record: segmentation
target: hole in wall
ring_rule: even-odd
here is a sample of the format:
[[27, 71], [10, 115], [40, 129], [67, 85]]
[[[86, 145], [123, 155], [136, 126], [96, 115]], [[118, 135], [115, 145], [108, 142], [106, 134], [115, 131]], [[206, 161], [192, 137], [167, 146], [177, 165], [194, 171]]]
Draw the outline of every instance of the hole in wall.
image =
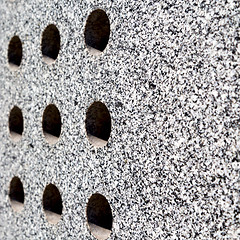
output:
[[102, 195], [98, 193], [94, 193], [90, 198], [87, 205], [87, 220], [89, 228], [94, 237], [100, 240], [104, 240], [108, 238], [109, 237], [111, 233], [112, 225], [113, 220], [112, 213], [110, 206], [106, 198]]
[[43, 198], [42, 203], [43, 201], [43, 206], [44, 212], [49, 223], [53, 224], [57, 224], [60, 221], [61, 217], [63, 205], [62, 207], [62, 201], [60, 193], [58, 189], [55, 185], [51, 184], [50, 184], [46, 186], [46, 187], [43, 194]]
[[24, 194], [23, 185], [21, 181], [17, 176], [13, 177], [10, 183], [9, 196], [10, 202], [12, 207], [14, 211], [19, 212], [24, 208]]
[[104, 11], [100, 9], [96, 9], [88, 16], [86, 24], [84, 33], [85, 41], [86, 44], [90, 53], [94, 55], [98, 55], [102, 52], [103, 52], [107, 45], [109, 40], [110, 30], [110, 24], [109, 19], [107, 15]]
[[59, 31], [55, 25], [53, 24], [51, 24], [47, 26], [43, 32], [42, 37], [41, 49], [42, 51], [44, 63], [51, 64], [56, 60], [59, 53], [60, 47], [60, 35]]
[[55, 144], [58, 140], [60, 136], [61, 130], [61, 118], [60, 113], [58, 109], [54, 104], [49, 104], [45, 109], [43, 114], [42, 125], [44, 135], [49, 144]]
[[20, 38], [18, 36], [14, 36], [10, 41], [8, 47], [8, 58], [9, 68], [12, 70], [17, 70], [19, 67], [21, 63], [22, 57], [22, 44]]
[[111, 119], [110, 114], [105, 104], [99, 101], [95, 101], [87, 110], [85, 124], [87, 136], [91, 144], [96, 147], [102, 147], [106, 145], [108, 140], [110, 136], [111, 128]]
[[11, 110], [9, 116], [9, 130], [11, 139], [15, 142], [17, 142], [21, 139], [23, 131], [23, 117], [21, 109], [16, 106], [14, 106]]

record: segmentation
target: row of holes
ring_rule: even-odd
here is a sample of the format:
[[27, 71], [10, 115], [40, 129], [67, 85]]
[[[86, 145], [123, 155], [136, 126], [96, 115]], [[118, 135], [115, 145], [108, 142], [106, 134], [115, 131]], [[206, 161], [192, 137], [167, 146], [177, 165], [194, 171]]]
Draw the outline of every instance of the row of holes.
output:
[[[105, 146], [110, 136], [111, 128], [111, 118], [107, 107], [102, 102], [94, 102], [88, 109], [86, 114], [85, 125], [88, 138], [91, 143], [97, 147]], [[106, 239], [110, 236], [112, 225], [112, 214], [110, 206], [107, 200], [103, 195], [96, 193], [91, 196], [87, 205], [87, 220], [89, 228], [93, 235], [98, 239]], [[103, 10], [97, 9], [91, 13], [87, 20], [84, 33], [85, 42], [91, 54], [96, 55], [104, 51], [108, 43], [110, 32], [110, 25], [108, 17]], [[56, 223], [60, 220], [62, 212], [62, 202], [60, 193], [56, 186], [49, 184], [44, 190], [42, 202], [44, 211], [47, 219], [51, 223]], [[52, 24], [47, 26], [42, 35], [41, 49], [44, 61], [48, 64], [52, 63], [56, 60], [60, 50], [60, 34], [55, 25]], [[61, 133], [61, 119], [60, 112], [54, 104], [49, 104], [44, 111], [42, 122], [43, 131], [46, 138], [50, 144], [56, 143]], [[9, 115], [9, 128], [11, 136], [14, 141], [19, 141], [23, 132], [23, 117], [21, 109], [16, 106], [14, 106]], [[9, 198], [12, 206], [15, 211], [19, 211], [23, 208], [24, 198], [24, 192], [22, 183], [18, 177], [14, 177], [10, 184]], [[8, 61], [11, 69], [15, 70], [20, 66], [22, 59], [22, 44], [19, 36], [14, 36], [11, 40], [8, 47]]]
[[[108, 140], [110, 136], [111, 128], [111, 117], [109, 112], [105, 104], [99, 101], [96, 101], [91, 104], [86, 113], [85, 126], [88, 139], [93, 146], [98, 147], [102, 147], [106, 145]], [[61, 118], [60, 113], [58, 109], [55, 105], [51, 104], [45, 108], [42, 119], [42, 127], [44, 135], [49, 144], [55, 144], [58, 140], [60, 136], [61, 132]], [[22, 112], [20, 108], [15, 105], [10, 112], [9, 117], [9, 127], [10, 135], [13, 141], [16, 142], [20, 140], [23, 133], [24, 127], [24, 122]]]
[[[87, 20], [84, 33], [85, 43], [88, 48], [90, 53], [94, 55], [98, 55], [99, 53], [103, 52], [107, 45], [109, 39], [110, 31], [110, 25], [108, 17], [106, 13], [102, 9], [97, 9], [92, 12], [89, 16]], [[44, 61], [48, 64], [53, 63], [57, 58], [58, 54], [60, 50], [60, 35], [59, 31], [55, 25], [52, 24], [47, 26], [43, 32], [42, 36], [41, 49], [43, 56]], [[8, 48], [8, 59], [9, 65], [12, 70], [16, 70], [20, 66], [22, 58], [22, 44], [20, 39], [18, 36], [14, 36], [10, 41]]]
[[[87, 222], [91, 233], [98, 239], [102, 240], [107, 239], [110, 235], [112, 227], [113, 218], [111, 208], [106, 198], [102, 194], [96, 193], [89, 198], [86, 211], [87, 217]], [[62, 200], [60, 193], [57, 187], [52, 184], [48, 184], [44, 190], [42, 200], [42, 204], [46, 218], [50, 224], [57, 224], [60, 220], [62, 215], [62, 211], [63, 207]], [[10, 184], [9, 193], [9, 197], [11, 205], [14, 211], [19, 212], [24, 208], [24, 192], [23, 185], [20, 179], [16, 176], [12, 178]]]

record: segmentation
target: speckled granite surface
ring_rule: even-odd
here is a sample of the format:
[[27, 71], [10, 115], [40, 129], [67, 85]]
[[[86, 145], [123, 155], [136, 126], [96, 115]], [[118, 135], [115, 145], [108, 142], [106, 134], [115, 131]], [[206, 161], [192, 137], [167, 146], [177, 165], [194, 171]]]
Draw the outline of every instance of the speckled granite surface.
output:
[[[151, 0], [137, 1], [85, 1], [47, 0], [41, 1], [19, 0], [1, 0], [0, 15], [0, 204], [0, 239], [94, 239], [87, 226], [86, 207], [89, 197], [97, 192], [105, 196], [111, 206], [113, 221], [110, 239], [240, 239], [240, 197], [239, 193], [240, 141], [239, 131], [240, 117], [240, 95], [239, 73], [240, 37], [239, 33], [240, 15], [239, 1], [230, 0], [200, 1], [155, 1]], [[86, 110], [95, 100], [105, 103], [111, 115], [111, 134], [106, 146], [99, 148], [93, 147], [86, 136], [85, 127]], [[106, 49], [98, 56], [91, 56], [84, 42], [84, 29], [88, 15], [97, 8], [103, 9], [108, 15], [111, 31]], [[61, 220], [55, 225], [47, 222], [42, 206], [42, 197], [45, 186], [50, 183], [55, 184], [60, 191], [63, 206]], [[62, 123], [60, 140], [51, 146], [45, 139], [42, 129], [42, 114], [47, 105], [52, 103], [57, 106], [61, 115]], [[53, 65], [47, 65], [43, 60], [41, 49], [41, 35], [48, 24], [55, 24], [60, 32], [61, 44], [59, 55]], [[21, 140], [15, 144], [9, 136], [8, 115], [14, 104], [23, 110], [24, 130]], [[25, 197], [23, 211], [16, 213], [11, 207], [8, 195], [10, 180], [17, 175], [23, 183]], [[15, 34], [22, 40], [23, 54], [21, 65], [17, 72], [9, 69], [7, 55], [9, 41]]]

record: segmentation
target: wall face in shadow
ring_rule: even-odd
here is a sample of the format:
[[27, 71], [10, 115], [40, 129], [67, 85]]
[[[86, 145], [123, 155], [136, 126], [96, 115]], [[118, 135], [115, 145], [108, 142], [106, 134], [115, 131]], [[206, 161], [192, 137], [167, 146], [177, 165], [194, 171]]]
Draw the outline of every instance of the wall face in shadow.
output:
[[[175, 239], [210, 239], [239, 239], [239, 116], [240, 112], [239, 85], [239, 72], [240, 38], [238, 28], [240, 7], [237, 1], [215, 1], [198, 3], [178, 0], [173, 2], [148, 0], [140, 1], [58, 1], [2, 0], [0, 12], [0, 218], [0, 239]], [[50, 183], [52, 187], [47, 194], [47, 208], [43, 208], [45, 200], [44, 191]], [[16, 106], [22, 113], [10, 118], [10, 112]], [[21, 183], [10, 189], [11, 180], [17, 177]], [[56, 107], [43, 118], [44, 110], [50, 105]], [[14, 126], [19, 131], [9, 131], [9, 120]], [[8, 198], [20, 194], [21, 200]], [[91, 109], [97, 101], [100, 107]], [[10, 43], [14, 35], [18, 41]], [[60, 207], [55, 211], [55, 202]], [[47, 123], [47, 130], [42, 129]]]

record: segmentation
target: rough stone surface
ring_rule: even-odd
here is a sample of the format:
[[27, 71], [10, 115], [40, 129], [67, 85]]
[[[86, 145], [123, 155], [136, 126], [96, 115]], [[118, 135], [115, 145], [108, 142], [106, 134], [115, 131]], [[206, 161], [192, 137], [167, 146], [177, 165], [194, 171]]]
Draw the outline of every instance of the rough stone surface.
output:
[[[239, 33], [240, 13], [239, 1], [229, 0], [196, 1], [182, 0], [105, 1], [53, 0], [1, 0], [0, 15], [0, 199], [0, 239], [94, 239], [88, 228], [86, 218], [86, 206], [90, 196], [98, 192], [106, 197], [112, 209], [113, 223], [110, 239], [240, 239], [240, 201], [239, 190], [240, 148], [239, 125], [240, 121], [239, 74], [240, 37]], [[107, 107], [111, 116], [111, 134], [106, 147], [94, 148], [86, 137], [85, 120], [87, 109], [95, 101], [102, 101]], [[97, 56], [91, 55], [84, 41], [84, 29], [88, 15], [97, 8], [103, 9], [109, 17], [111, 31], [107, 46], [103, 53]], [[61, 220], [54, 225], [47, 222], [42, 205], [42, 197], [45, 186], [50, 183], [55, 184], [60, 191], [63, 207]], [[61, 115], [62, 124], [60, 140], [51, 146], [46, 140], [42, 131], [42, 115], [47, 105], [52, 103], [57, 106]], [[55, 24], [60, 32], [61, 41], [60, 52], [55, 62], [49, 65], [44, 62], [41, 50], [41, 34], [49, 24]], [[24, 130], [21, 140], [15, 144], [9, 136], [8, 115], [14, 104], [23, 110]], [[22, 181], [25, 194], [24, 209], [17, 213], [13, 211], [8, 195], [10, 180], [17, 175]], [[20, 68], [15, 71], [10, 70], [7, 58], [9, 41], [15, 34], [22, 40], [23, 54]]]

